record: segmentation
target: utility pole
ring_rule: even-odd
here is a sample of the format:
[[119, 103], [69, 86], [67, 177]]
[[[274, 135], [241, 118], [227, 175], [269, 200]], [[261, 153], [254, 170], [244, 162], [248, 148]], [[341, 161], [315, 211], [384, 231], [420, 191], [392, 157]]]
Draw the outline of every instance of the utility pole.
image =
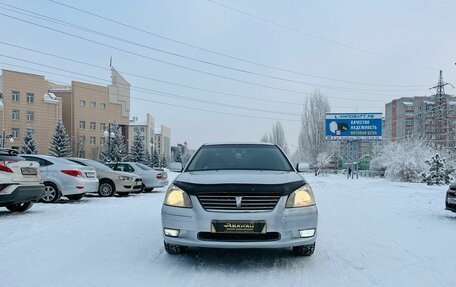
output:
[[444, 88], [447, 85], [452, 85], [443, 81], [442, 70], [440, 70], [439, 79], [437, 85], [431, 88], [436, 90], [436, 94], [433, 96], [434, 100], [434, 127], [435, 125], [434, 134], [434, 146], [447, 147], [449, 143], [448, 140], [448, 103]]

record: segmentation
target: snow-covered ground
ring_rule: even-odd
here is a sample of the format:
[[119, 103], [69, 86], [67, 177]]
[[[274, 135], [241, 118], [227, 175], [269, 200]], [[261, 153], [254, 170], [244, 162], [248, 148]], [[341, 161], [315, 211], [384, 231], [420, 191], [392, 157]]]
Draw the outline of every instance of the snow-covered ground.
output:
[[11, 214], [4, 209], [0, 209], [0, 287], [21, 286], [47, 287], [53, 286], [291, 286], [453, 286], [456, 282], [456, 214], [444, 210], [444, 199], [446, 187], [431, 187], [421, 184], [393, 183], [382, 179], [370, 179], [348, 180], [341, 176], [316, 177], [309, 175], [308, 179], [311, 183], [316, 195], [320, 218], [316, 253], [310, 258], [293, 257], [288, 250], [192, 250], [184, 256], [170, 256], [163, 250], [160, 220], [160, 209], [164, 195], [164, 188], [158, 193], [139, 194], [124, 198], [109, 198], [87, 197], [76, 203], [65, 202], [51, 205], [37, 204], [26, 214]]

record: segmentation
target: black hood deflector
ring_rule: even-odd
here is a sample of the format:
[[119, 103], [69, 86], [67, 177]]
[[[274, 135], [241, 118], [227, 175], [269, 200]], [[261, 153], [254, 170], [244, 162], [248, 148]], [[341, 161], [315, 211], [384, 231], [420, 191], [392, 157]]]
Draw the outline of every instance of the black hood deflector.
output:
[[175, 185], [183, 190], [190, 195], [197, 195], [202, 193], [206, 194], [211, 193], [215, 194], [226, 193], [252, 193], [256, 192], [263, 193], [271, 193], [275, 194], [288, 195], [290, 194], [300, 187], [307, 183], [303, 180], [280, 184], [213, 184], [197, 184], [179, 181], [175, 181], [174, 184]]

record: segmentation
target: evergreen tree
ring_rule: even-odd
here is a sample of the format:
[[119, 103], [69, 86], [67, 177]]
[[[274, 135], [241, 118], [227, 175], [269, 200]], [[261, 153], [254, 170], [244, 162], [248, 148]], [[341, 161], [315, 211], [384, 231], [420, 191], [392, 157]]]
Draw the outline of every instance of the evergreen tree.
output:
[[139, 132], [137, 132], [134, 137], [130, 152], [130, 161], [143, 163], [145, 158], [144, 142], [142, 140]]
[[55, 132], [52, 138], [49, 153], [49, 155], [57, 157], [66, 157], [71, 155], [71, 146], [69, 137], [65, 130], [65, 128], [62, 120], [59, 120], [56, 125]]
[[439, 156], [441, 155], [436, 154], [430, 160], [426, 160], [426, 164], [430, 165], [429, 171], [425, 174], [423, 174], [424, 180], [428, 185], [438, 185], [449, 184], [453, 179], [451, 175], [453, 173], [454, 169], [446, 165], [446, 159]]
[[167, 161], [165, 156], [162, 156], [161, 165], [162, 168], [166, 168], [167, 166]]
[[111, 124], [111, 131], [114, 135], [113, 139], [109, 134], [102, 146], [100, 157], [101, 161], [110, 162], [110, 161], [119, 162], [125, 160], [128, 156], [126, 151], [126, 147], [123, 135], [122, 134], [119, 125], [114, 123], [115, 124]]
[[150, 153], [147, 149], [145, 152], [143, 163], [144, 164], [150, 167], [153, 167], [151, 154]]
[[155, 167], [159, 167], [160, 164], [160, 160], [159, 155], [156, 149], [154, 149], [152, 157], [152, 166]]
[[27, 128], [26, 131], [24, 138], [24, 142], [20, 145], [20, 149], [19, 152], [23, 154], [38, 154], [37, 146], [35, 137], [32, 129], [31, 128]]
[[181, 155], [180, 150], [177, 150], [175, 154], [175, 162], [179, 162], [182, 163], [182, 159]]

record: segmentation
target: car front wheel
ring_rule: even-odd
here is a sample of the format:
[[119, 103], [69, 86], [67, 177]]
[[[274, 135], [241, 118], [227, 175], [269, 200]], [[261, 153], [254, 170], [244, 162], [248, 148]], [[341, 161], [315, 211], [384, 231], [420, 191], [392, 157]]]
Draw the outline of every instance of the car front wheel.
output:
[[164, 242], [164, 246], [167, 253], [175, 255], [180, 254], [186, 253], [187, 247], [178, 245], [176, 245]]
[[113, 196], [115, 192], [115, 188], [113, 184], [111, 182], [107, 181], [102, 181], [99, 186], [99, 190], [98, 192], [100, 196], [105, 197], [109, 197]]
[[25, 202], [23, 203], [18, 203], [6, 205], [6, 208], [12, 212], [23, 212], [31, 208], [33, 204], [33, 202]]
[[314, 243], [310, 245], [297, 246], [293, 247], [293, 254], [299, 256], [310, 256], [314, 253], [315, 247], [315, 243]]

